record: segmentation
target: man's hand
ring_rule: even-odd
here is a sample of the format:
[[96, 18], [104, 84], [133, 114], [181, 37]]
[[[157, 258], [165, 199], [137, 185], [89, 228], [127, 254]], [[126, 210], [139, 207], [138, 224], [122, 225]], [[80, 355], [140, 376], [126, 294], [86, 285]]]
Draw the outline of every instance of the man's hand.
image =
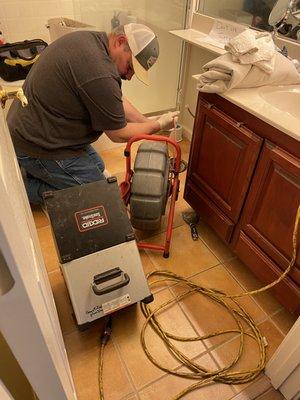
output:
[[160, 130], [168, 130], [174, 128], [175, 125], [176, 127], [177, 118], [178, 120], [179, 111], [174, 111], [176, 112], [169, 112], [160, 116], [157, 120], [160, 126]]
[[106, 135], [114, 142], [127, 142], [131, 137], [141, 135], [150, 135], [159, 132], [159, 130], [168, 130], [174, 128], [174, 125], [176, 125], [179, 111], [174, 112], [169, 112], [160, 116], [158, 119], [146, 119], [146, 122], [129, 122], [125, 127], [118, 130], [105, 130]]

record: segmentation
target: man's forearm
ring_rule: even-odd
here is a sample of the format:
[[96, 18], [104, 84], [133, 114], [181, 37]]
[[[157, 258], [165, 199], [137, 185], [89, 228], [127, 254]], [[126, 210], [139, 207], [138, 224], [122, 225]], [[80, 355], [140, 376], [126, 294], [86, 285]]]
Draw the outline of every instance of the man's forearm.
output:
[[123, 104], [125, 115], [126, 121], [131, 122], [147, 122], [148, 120], [148, 118], [147, 118], [136, 109], [124, 96], [123, 99]]
[[142, 123], [130, 122], [122, 129], [116, 130], [105, 131], [106, 135], [114, 142], [127, 142], [131, 137], [143, 134], [150, 135], [159, 131], [160, 129], [160, 125], [157, 121], [153, 120], [147, 120], [148, 121]]

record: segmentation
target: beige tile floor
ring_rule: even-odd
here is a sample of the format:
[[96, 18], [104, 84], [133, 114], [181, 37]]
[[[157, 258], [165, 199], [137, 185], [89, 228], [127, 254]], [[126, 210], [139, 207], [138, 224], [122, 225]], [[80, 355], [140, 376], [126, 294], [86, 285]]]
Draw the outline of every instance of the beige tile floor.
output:
[[[183, 198], [185, 176], [184, 172], [181, 176], [181, 191], [176, 208], [170, 258], [165, 260], [161, 254], [149, 251], [140, 251], [145, 272], [166, 269], [186, 277], [199, 284], [224, 290], [229, 293], [237, 293], [244, 290], [257, 288], [262, 286], [253, 275], [216, 236], [211, 229], [201, 221], [198, 226], [200, 241], [191, 241], [189, 228], [181, 219], [181, 212], [190, 208]], [[169, 400], [194, 381], [167, 374], [150, 363], [140, 345], [140, 330], [144, 319], [138, 306], [133, 306], [113, 315], [113, 335], [105, 350], [104, 367], [104, 388], [106, 400]], [[68, 356], [79, 400], [95, 400], [99, 398], [97, 376], [99, 338], [103, 321], [98, 319], [87, 331], [79, 332], [72, 316], [72, 310], [65, 285], [61, 274], [48, 220], [39, 208], [34, 208], [33, 213], [63, 333]], [[234, 327], [232, 318], [218, 304], [210, 302], [203, 296], [191, 295], [159, 314], [159, 318], [170, 332], [183, 336], [193, 336]], [[275, 299], [269, 292], [239, 300], [241, 304], [252, 317], [268, 341], [267, 355], [269, 359], [281, 342], [295, 320]], [[283, 399], [280, 393], [271, 388], [268, 378], [262, 374], [255, 382], [241, 385], [212, 384], [188, 395], [184, 398], [191, 400], [211, 399], [216, 400], [242, 399], [273, 400]], [[210, 370], [223, 367], [235, 357], [239, 341], [235, 334], [228, 334], [220, 338], [213, 338], [200, 342], [181, 343], [178, 347], [197, 363]], [[154, 356], [171, 368], [182, 369], [152, 332], [146, 331], [146, 340]], [[120, 179], [124, 176], [125, 162], [123, 155], [123, 148], [116, 148], [102, 152], [107, 168]], [[182, 285], [156, 283], [153, 288], [156, 305], [183, 292]], [[246, 351], [234, 369], [242, 370], [256, 366], [258, 352], [255, 343], [250, 339], [246, 339]], [[164, 238], [165, 220], [161, 230], [147, 240], [157, 244]], [[184, 140], [181, 144], [183, 159], [188, 160], [189, 142]]]

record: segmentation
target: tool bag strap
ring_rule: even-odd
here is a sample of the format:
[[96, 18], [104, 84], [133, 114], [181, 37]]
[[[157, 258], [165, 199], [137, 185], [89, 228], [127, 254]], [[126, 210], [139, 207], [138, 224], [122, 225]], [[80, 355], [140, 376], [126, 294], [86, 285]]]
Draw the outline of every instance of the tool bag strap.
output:
[[13, 59], [18, 58], [28, 61], [33, 59], [45, 49], [49, 45], [41, 39], [31, 39], [33, 40], [28, 40], [0, 45], [0, 57], [5, 58]]

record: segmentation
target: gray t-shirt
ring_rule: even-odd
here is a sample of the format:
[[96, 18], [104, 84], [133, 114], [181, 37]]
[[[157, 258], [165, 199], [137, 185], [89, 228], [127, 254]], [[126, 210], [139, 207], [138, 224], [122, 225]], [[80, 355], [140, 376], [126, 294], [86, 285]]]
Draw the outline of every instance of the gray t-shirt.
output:
[[7, 120], [16, 153], [40, 158], [57, 159], [69, 158], [78, 155], [86, 145], [97, 140], [103, 131], [123, 128], [126, 124], [122, 100], [121, 81], [117, 68], [109, 56], [108, 49], [108, 38], [105, 33], [85, 31], [79, 31], [63, 36], [54, 42], [44, 50], [26, 78], [23, 88], [29, 104], [24, 109], [17, 100], [13, 102], [8, 114]]

